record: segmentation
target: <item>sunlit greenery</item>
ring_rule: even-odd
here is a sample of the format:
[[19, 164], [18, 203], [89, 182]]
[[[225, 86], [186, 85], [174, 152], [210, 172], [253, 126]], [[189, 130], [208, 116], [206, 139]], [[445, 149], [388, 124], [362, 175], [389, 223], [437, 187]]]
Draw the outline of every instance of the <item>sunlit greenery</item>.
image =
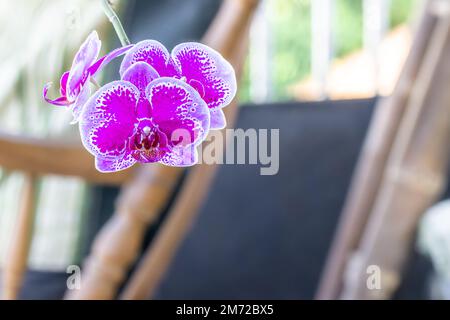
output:
[[[289, 99], [287, 87], [305, 77], [310, 73], [311, 63], [310, 49], [311, 39], [311, 10], [310, 6], [311, 0], [269, 0], [269, 22], [271, 30], [272, 56], [269, 66], [271, 73], [273, 86], [272, 91], [274, 100]], [[362, 16], [363, 8], [362, 0], [335, 0], [334, 33], [334, 57], [341, 57], [361, 47], [363, 39], [363, 20]], [[407, 21], [417, 0], [391, 0], [390, 23], [392, 27]], [[243, 100], [249, 100], [249, 87], [250, 83], [247, 64], [244, 71], [244, 79], [240, 94]]]
[[392, 4], [391, 3], [390, 22], [391, 26], [396, 26], [408, 20], [413, 12], [414, 12], [414, 9], [417, 4], [418, 0], [391, 0]]

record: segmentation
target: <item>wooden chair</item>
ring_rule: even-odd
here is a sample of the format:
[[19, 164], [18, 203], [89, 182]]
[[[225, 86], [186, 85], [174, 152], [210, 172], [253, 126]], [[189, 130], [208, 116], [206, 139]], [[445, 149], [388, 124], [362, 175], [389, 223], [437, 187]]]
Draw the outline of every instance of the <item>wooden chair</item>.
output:
[[[449, 6], [446, 2], [430, 0], [426, 2], [413, 46], [397, 86], [392, 96], [380, 102], [372, 121], [353, 180], [319, 288], [317, 298], [322, 299], [385, 299], [391, 297], [399, 284], [403, 267], [413, 239], [415, 229], [422, 214], [439, 196], [444, 187], [449, 157], [450, 117], [450, 96], [446, 88], [450, 83], [450, 66], [448, 59], [450, 48]], [[371, 290], [367, 287], [367, 267], [377, 265], [381, 271], [381, 290]]]
[[[27, 265], [27, 261], [32, 235], [32, 225], [34, 218], [36, 183], [40, 176], [52, 174], [78, 177], [92, 183], [123, 186], [114, 214], [98, 235], [93, 245], [91, 253], [84, 264], [81, 290], [67, 292], [67, 299], [112, 299], [116, 297], [118, 288], [122, 283], [130, 266], [138, 257], [139, 251], [146, 229], [154, 221], [172, 193], [173, 188], [184, 170], [160, 165], [147, 165], [112, 174], [101, 174], [95, 170], [93, 158], [82, 147], [80, 143], [69, 144], [65, 141], [50, 141], [21, 136], [12, 136], [0, 131], [0, 166], [7, 170], [24, 172], [25, 180], [21, 206], [8, 259], [3, 271], [3, 286], [2, 291], [4, 299], [15, 299], [19, 292]], [[165, 223], [124, 291], [123, 298], [128, 299], [146, 298], [150, 296], [160, 279], [188, 228], [212, 181], [215, 170], [214, 166], [199, 165], [190, 170], [188, 177]], [[203, 42], [221, 52], [235, 67], [239, 76], [245, 58], [248, 28], [259, 0], [225, 0], [219, 12], [204, 37]], [[227, 121], [231, 126], [237, 111], [236, 100], [226, 110]]]

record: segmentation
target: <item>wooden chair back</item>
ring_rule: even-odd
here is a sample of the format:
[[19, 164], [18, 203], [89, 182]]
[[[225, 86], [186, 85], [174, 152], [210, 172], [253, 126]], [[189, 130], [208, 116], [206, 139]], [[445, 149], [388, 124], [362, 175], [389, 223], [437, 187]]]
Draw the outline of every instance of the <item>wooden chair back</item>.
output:
[[[383, 299], [390, 298], [400, 283], [402, 269], [406, 260], [420, 216], [438, 197], [443, 189], [447, 175], [448, 151], [450, 132], [450, 97], [445, 87], [450, 85], [450, 66], [447, 60], [450, 54], [449, 3], [437, 0], [430, 0], [425, 3], [412, 48], [396, 88], [392, 96], [381, 100], [376, 109], [355, 173], [317, 294], [317, 299]], [[378, 267], [382, 276], [381, 290], [370, 290], [367, 286], [367, 271], [370, 266]]]

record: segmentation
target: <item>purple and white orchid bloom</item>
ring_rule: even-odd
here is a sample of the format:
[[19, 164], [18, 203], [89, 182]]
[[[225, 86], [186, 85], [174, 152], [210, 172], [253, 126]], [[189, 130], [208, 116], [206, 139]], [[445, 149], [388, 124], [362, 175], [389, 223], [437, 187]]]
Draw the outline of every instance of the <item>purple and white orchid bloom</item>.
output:
[[171, 77], [161, 77], [153, 67], [144, 62], [137, 62], [130, 66], [122, 74], [122, 80], [109, 83], [98, 90], [86, 103], [81, 113], [79, 122], [80, 132], [83, 144], [89, 152], [96, 157], [96, 168], [102, 172], [112, 172], [125, 169], [137, 163], [151, 163], [158, 162], [171, 166], [189, 166], [197, 163], [197, 155], [196, 146], [204, 140], [210, 128], [210, 112], [206, 103], [195, 89], [182, 80]]
[[70, 106], [74, 117], [74, 122], [76, 122], [80, 114], [82, 107], [86, 102], [91, 94], [89, 86], [89, 82], [92, 77], [112, 60], [117, 57], [127, 52], [134, 45], [125, 46], [114, 50], [108, 54], [97, 60], [101, 46], [101, 42], [96, 31], [92, 31], [75, 55], [70, 71], [64, 72], [60, 79], [60, 97], [53, 100], [47, 97], [49, 87], [51, 86], [51, 83], [45, 85], [43, 92], [44, 99], [49, 103], [59, 106]]
[[223, 129], [226, 125], [226, 120], [222, 108], [228, 105], [235, 96], [237, 88], [235, 73], [233, 67], [219, 53], [205, 45], [198, 43], [183, 43], [178, 45], [173, 49], [171, 55], [168, 51], [162, 44], [154, 40], [145, 40], [136, 44], [132, 49], [128, 51], [123, 60], [120, 69], [120, 74], [122, 78], [129, 68], [135, 64], [140, 62], [144, 62], [153, 67], [160, 77], [172, 77], [180, 79], [184, 81], [196, 90], [207, 105], [210, 111], [211, 122], [210, 129]]

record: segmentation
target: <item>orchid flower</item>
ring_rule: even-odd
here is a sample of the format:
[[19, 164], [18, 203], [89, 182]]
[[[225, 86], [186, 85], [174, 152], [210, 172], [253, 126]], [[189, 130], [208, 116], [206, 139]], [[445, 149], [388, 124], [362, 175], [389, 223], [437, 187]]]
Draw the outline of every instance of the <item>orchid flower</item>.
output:
[[233, 68], [219, 53], [205, 45], [197, 43], [183, 43], [176, 46], [170, 54], [166, 48], [160, 43], [154, 40], [145, 40], [136, 44], [132, 49], [128, 51], [123, 60], [120, 69], [120, 75], [123, 76], [131, 66], [139, 62], [144, 62], [153, 67], [160, 77], [172, 77], [180, 79], [184, 81], [196, 90], [209, 108], [211, 120], [210, 129], [223, 129], [226, 125], [226, 121], [222, 108], [228, 105], [235, 96], [237, 87], [235, 73]]
[[83, 43], [75, 56], [70, 70], [64, 73], [60, 79], [60, 97], [53, 100], [47, 97], [48, 90], [52, 83], [45, 85], [43, 92], [44, 99], [49, 103], [59, 106], [70, 106], [74, 117], [74, 122], [76, 122], [80, 114], [82, 107], [86, 102], [91, 94], [89, 86], [89, 81], [99, 71], [112, 60], [128, 51], [132, 45], [122, 47], [115, 50], [97, 60], [100, 50], [101, 42], [96, 31], [93, 31]]
[[122, 80], [112, 82], [99, 89], [87, 102], [81, 112], [79, 126], [83, 144], [88, 151], [96, 157], [96, 168], [102, 172], [111, 172], [125, 169], [137, 163], [151, 163], [158, 162], [171, 166], [189, 166], [197, 163], [197, 155], [196, 146], [204, 140], [210, 128], [210, 114], [208, 106], [197, 91], [192, 87], [182, 80], [171, 77], [161, 77], [153, 67], [144, 62], [136, 62], [122, 74]]

